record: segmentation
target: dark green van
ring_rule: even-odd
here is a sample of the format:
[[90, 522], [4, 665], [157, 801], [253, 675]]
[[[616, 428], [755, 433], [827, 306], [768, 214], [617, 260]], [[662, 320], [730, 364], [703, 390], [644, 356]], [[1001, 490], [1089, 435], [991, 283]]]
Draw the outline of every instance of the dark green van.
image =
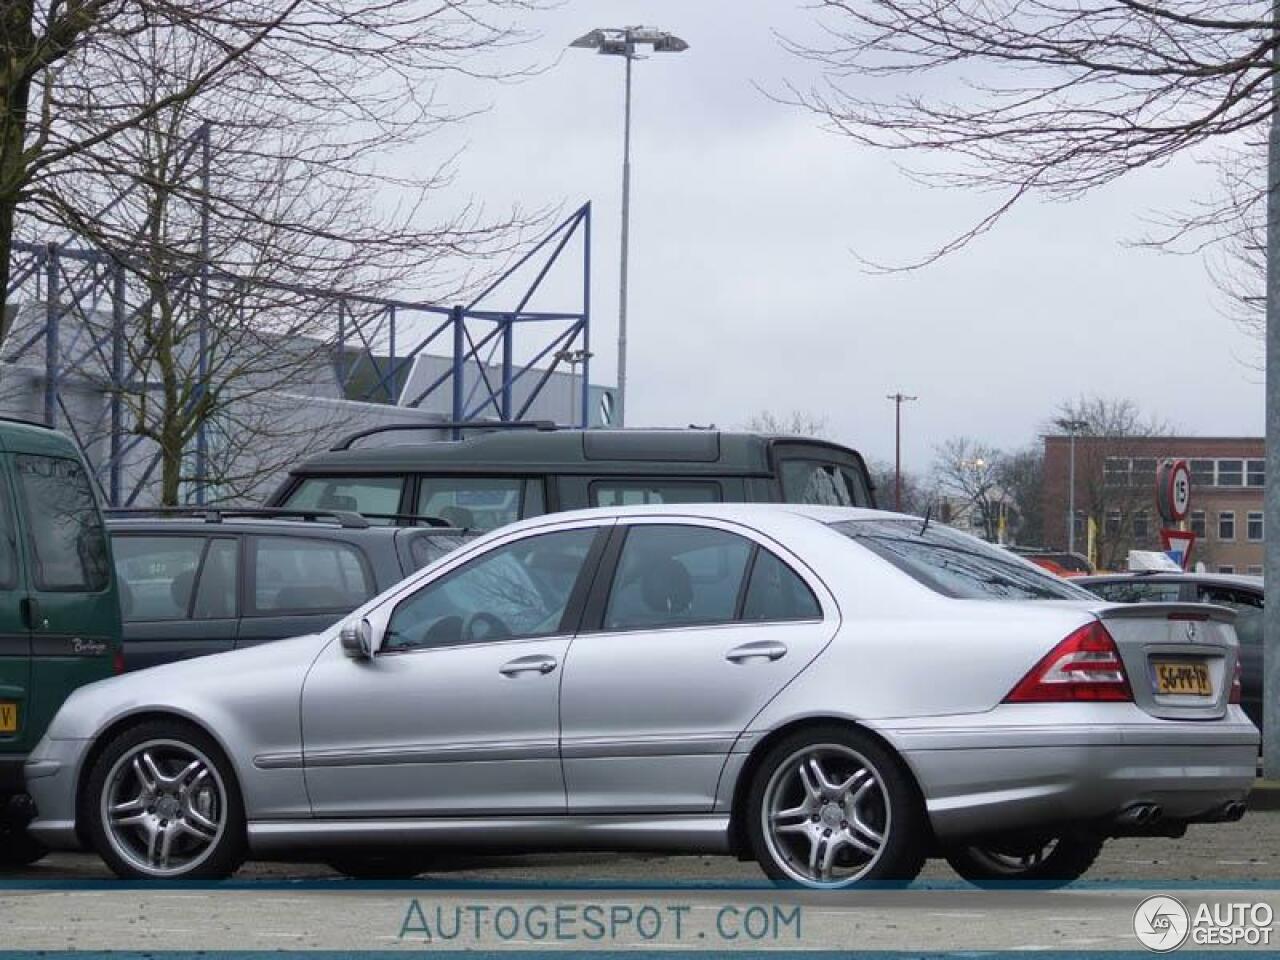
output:
[[22, 830], [31, 814], [23, 777], [23, 763], [68, 695], [77, 687], [112, 675], [122, 669], [120, 612], [115, 578], [102, 516], [87, 469], [74, 443], [57, 431], [37, 425], [0, 418], [0, 867], [32, 863], [43, 852]]
[[851, 448], [814, 438], [702, 429], [575, 430], [532, 421], [524, 424], [476, 424], [464, 439], [368, 446], [362, 441], [382, 435], [433, 429], [420, 423], [386, 425], [349, 436], [330, 451], [298, 464], [270, 500], [271, 507], [355, 511], [374, 521], [409, 523], [430, 516], [462, 529], [485, 530], [539, 514], [584, 508], [647, 504], [709, 502], [778, 502], [875, 507], [873, 488], [863, 457]]

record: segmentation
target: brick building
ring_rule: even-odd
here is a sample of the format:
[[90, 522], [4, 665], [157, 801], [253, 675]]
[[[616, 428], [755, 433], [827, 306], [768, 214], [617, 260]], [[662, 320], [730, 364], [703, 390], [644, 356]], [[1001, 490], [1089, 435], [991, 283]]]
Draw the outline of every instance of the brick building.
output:
[[[1094, 521], [1096, 534], [1095, 564], [1104, 569], [1124, 569], [1129, 549], [1160, 549], [1161, 522], [1156, 506], [1155, 474], [1157, 461], [1167, 458], [1188, 459], [1192, 475], [1191, 510], [1187, 525], [1198, 535], [1192, 562], [1203, 562], [1207, 571], [1261, 574], [1263, 561], [1263, 491], [1265, 475], [1264, 442], [1261, 438], [1192, 437], [1102, 437], [1080, 436], [1076, 438], [1076, 550], [1085, 553], [1089, 519]], [[1044, 439], [1043, 507], [1046, 545], [1062, 550], [1067, 546], [1068, 486], [1071, 439], [1063, 434]]]

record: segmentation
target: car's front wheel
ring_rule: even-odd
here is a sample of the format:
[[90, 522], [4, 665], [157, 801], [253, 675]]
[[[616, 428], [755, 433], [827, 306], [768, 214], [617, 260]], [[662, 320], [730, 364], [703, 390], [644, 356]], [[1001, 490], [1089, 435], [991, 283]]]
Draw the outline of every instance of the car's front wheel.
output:
[[244, 807], [230, 765], [215, 741], [202, 731], [176, 721], [155, 721], [129, 728], [113, 739], [97, 758], [87, 783], [83, 807], [93, 845], [110, 868], [120, 877], [151, 879], [218, 879], [233, 873], [243, 861], [246, 847]]
[[1049, 886], [1061, 886], [1078, 879], [1092, 866], [1103, 846], [1103, 838], [1092, 833], [1071, 831], [1053, 835], [1014, 836], [992, 840], [980, 845], [955, 846], [946, 850], [945, 855], [948, 862], [961, 877], [978, 886], [992, 886], [1020, 882], [1026, 882]]
[[930, 840], [926, 817], [914, 786], [898, 759], [871, 737], [854, 730], [835, 726], [803, 730], [782, 740], [769, 751], [757, 769], [747, 801], [748, 831], [754, 855], [767, 875], [777, 882], [820, 889], [836, 889], [876, 883], [904, 883], [913, 880], [923, 865]]

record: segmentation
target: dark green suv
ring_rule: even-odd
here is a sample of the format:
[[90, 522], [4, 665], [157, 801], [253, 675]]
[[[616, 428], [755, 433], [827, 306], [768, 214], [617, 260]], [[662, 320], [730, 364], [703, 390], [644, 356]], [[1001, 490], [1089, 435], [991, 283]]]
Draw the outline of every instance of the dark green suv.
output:
[[73, 442], [51, 428], [9, 420], [0, 420], [0, 866], [22, 865], [37, 860], [43, 851], [22, 830], [31, 813], [23, 779], [23, 763], [68, 695], [79, 686], [110, 676], [121, 669], [121, 624], [116, 583], [105, 528], [87, 468]]
[[[853, 449], [811, 438], [701, 429], [671, 430], [571, 430], [531, 421], [523, 424], [392, 424], [358, 433], [296, 467], [270, 500], [271, 507], [355, 511], [376, 522], [410, 522], [413, 516], [439, 517], [454, 527], [483, 531], [539, 514], [582, 508], [661, 503], [730, 502], [779, 502], [875, 507], [873, 488], [862, 456]], [[474, 431], [463, 439], [366, 446], [364, 440], [401, 432], [420, 432], [447, 427]]]

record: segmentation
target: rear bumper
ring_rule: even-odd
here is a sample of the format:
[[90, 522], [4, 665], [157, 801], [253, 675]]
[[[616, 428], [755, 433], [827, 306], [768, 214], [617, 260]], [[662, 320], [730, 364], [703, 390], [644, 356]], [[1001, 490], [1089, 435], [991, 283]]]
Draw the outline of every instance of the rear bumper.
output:
[[933, 736], [914, 730], [894, 737], [920, 785], [935, 833], [943, 840], [1060, 823], [1107, 822], [1126, 808], [1141, 803], [1159, 805], [1166, 822], [1184, 822], [1210, 818], [1227, 803], [1245, 799], [1256, 778], [1258, 733], [1252, 724], [1234, 715], [1223, 721], [1044, 728], [1037, 732], [951, 729]]

